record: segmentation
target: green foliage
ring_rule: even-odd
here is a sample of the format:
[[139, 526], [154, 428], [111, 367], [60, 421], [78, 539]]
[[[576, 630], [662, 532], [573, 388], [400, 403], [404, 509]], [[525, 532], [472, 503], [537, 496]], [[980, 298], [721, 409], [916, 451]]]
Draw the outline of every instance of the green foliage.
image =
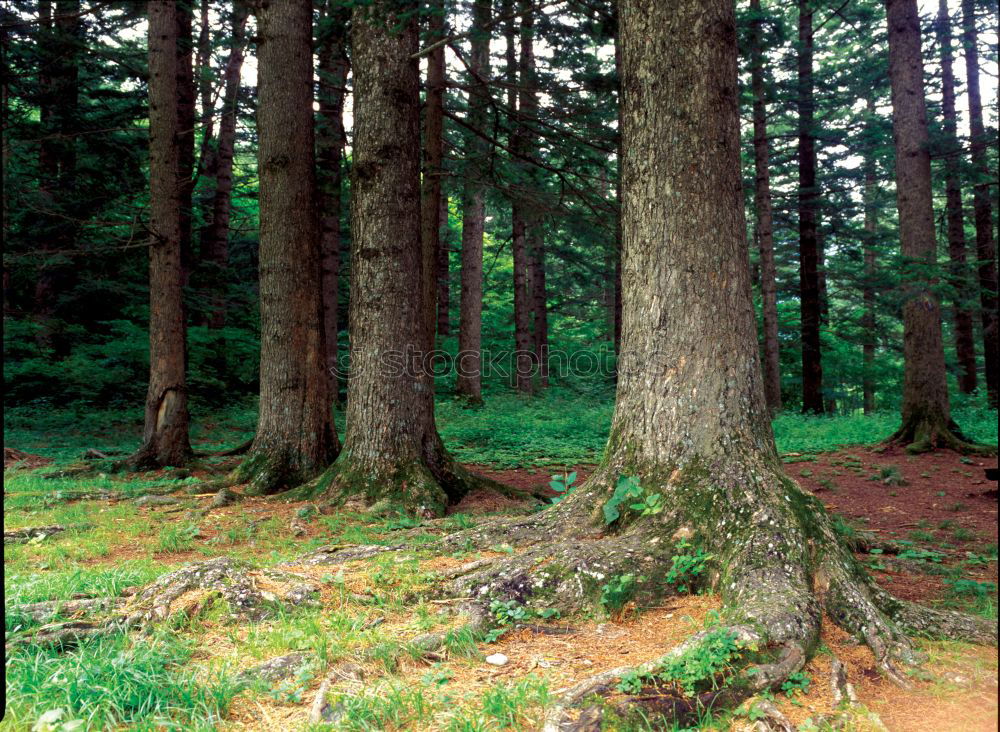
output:
[[550, 499], [553, 504], [559, 503], [567, 496], [572, 489], [577, 476], [576, 470], [572, 472], [552, 475], [549, 485], [551, 489], [560, 494]]
[[681, 539], [675, 546], [677, 551], [672, 558], [672, 566], [666, 576], [667, 583], [676, 586], [678, 592], [685, 593], [689, 592], [691, 587], [706, 570], [708, 562], [713, 558], [712, 554], [705, 553], [700, 547], [691, 552], [692, 546], [686, 539]]
[[644, 577], [634, 575], [627, 573], [610, 578], [608, 582], [601, 587], [600, 603], [611, 614], [617, 613], [622, 610], [635, 593], [638, 583], [645, 581]]
[[725, 628], [719, 627], [708, 631], [699, 642], [681, 653], [670, 657], [661, 664], [657, 672], [658, 679], [662, 682], [674, 685], [687, 695], [692, 696], [702, 687], [707, 686], [712, 689], [718, 688], [724, 676], [731, 671], [746, 649], [742, 645], [735, 634]]
[[811, 681], [808, 675], [800, 671], [791, 673], [781, 686], [782, 691], [789, 697], [794, 697], [799, 694], [808, 694]]
[[643, 490], [639, 484], [638, 478], [630, 476], [621, 476], [618, 480], [613, 494], [603, 506], [603, 512], [605, 523], [609, 525], [618, 519], [621, 515], [620, 508], [622, 504], [629, 500], [641, 498], [643, 494]]
[[897, 486], [907, 485], [907, 481], [903, 477], [897, 466], [879, 466], [877, 473], [870, 476], [869, 480], [878, 481], [886, 485]]

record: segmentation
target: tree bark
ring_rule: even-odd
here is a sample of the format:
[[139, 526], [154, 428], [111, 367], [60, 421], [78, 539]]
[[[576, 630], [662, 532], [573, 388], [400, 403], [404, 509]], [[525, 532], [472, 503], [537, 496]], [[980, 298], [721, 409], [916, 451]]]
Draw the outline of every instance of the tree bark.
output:
[[[481, 351], [483, 246], [485, 207], [485, 186], [490, 148], [488, 142], [478, 135], [470, 134], [467, 144], [465, 181], [463, 196], [463, 211], [458, 373], [456, 383], [456, 394], [473, 403], [481, 403]], [[474, 130], [486, 129], [489, 101], [487, 83], [490, 76], [489, 54], [491, 6], [490, 0], [474, 0], [470, 56], [469, 126]]]
[[[876, 317], [876, 291], [875, 287], [878, 214], [877, 199], [878, 194], [875, 155], [874, 150], [865, 150], [864, 209], [864, 231], [863, 254], [864, 259], [863, 282], [863, 297], [864, 313], [862, 318], [863, 344], [863, 373], [862, 380], [863, 402], [863, 412], [867, 415], [875, 412], [875, 381], [874, 376], [875, 354], [877, 342]], [[866, 100], [866, 127], [870, 127], [875, 114], [874, 96], [869, 94]]]
[[760, 255], [761, 283], [764, 341], [764, 392], [769, 411], [773, 415], [781, 411], [782, 405], [777, 313], [776, 268], [774, 254], [772, 213], [769, 167], [762, 17], [760, 0], [751, 0], [752, 22], [751, 70], [753, 98], [753, 137], [755, 168], [755, 204], [757, 216], [757, 235]]
[[955, 84], [951, 43], [951, 31], [947, 0], [940, 0], [936, 27], [942, 72], [942, 110], [946, 149], [943, 151], [946, 195], [946, 212], [948, 247], [950, 262], [950, 284], [954, 293], [953, 312], [956, 354], [959, 368], [958, 383], [960, 391], [967, 394], [975, 391], [977, 378], [972, 315], [966, 304], [970, 281], [966, 260], [966, 249], [961, 191], [959, 179], [959, 163], [960, 147], [958, 142], [955, 100]]
[[208, 220], [201, 231], [201, 262], [207, 284], [207, 298], [212, 303], [206, 325], [217, 330], [225, 325], [228, 248], [233, 182], [233, 165], [241, 83], [241, 74], [246, 44], [245, 28], [249, 11], [243, 0], [234, 0], [230, 54], [225, 68], [223, 81], [224, 87], [216, 150], [211, 153], [211, 164], [207, 172], [215, 181]]
[[[444, 146], [443, 134], [444, 116], [445, 71], [444, 44], [427, 54], [427, 72], [424, 120], [423, 185], [421, 207], [421, 226], [422, 260], [424, 276], [422, 291], [426, 351], [433, 351], [435, 343], [435, 329], [440, 320], [439, 306], [440, 277], [437, 270], [440, 264], [442, 215], [442, 194]], [[445, 18], [444, 0], [434, 0], [429, 12], [427, 41], [432, 44], [444, 38]], [[442, 276], [447, 277], [447, 263]]]
[[334, 401], [339, 401], [340, 386], [338, 356], [338, 335], [340, 328], [338, 317], [339, 283], [341, 256], [341, 236], [342, 158], [346, 141], [343, 118], [349, 62], [347, 51], [350, 12], [339, 2], [326, 2], [322, 18], [322, 25], [318, 32], [318, 110], [316, 140], [317, 162], [317, 184], [319, 195], [321, 279], [325, 349], [325, 366], [329, 381], [330, 394]]
[[437, 275], [437, 334], [442, 338], [449, 336], [451, 331], [450, 318], [450, 241], [451, 235], [449, 223], [449, 216], [448, 197], [443, 190], [440, 197], [439, 220], [439, 244], [435, 271]]
[[819, 195], [816, 178], [817, 160], [814, 129], [813, 46], [812, 11], [809, 0], [798, 0], [799, 15], [797, 96], [799, 145], [798, 150], [799, 189], [798, 194], [799, 222], [801, 339], [802, 343], [802, 410], [807, 413], [820, 413], [824, 411], [820, 333], [821, 308], [819, 262], [819, 247], [817, 227], [817, 207]]
[[194, 0], [177, 0], [177, 41], [176, 52], [178, 56], [176, 69], [177, 77], [178, 132], [179, 140], [178, 169], [178, 180], [181, 186], [180, 200], [181, 214], [181, 242], [183, 285], [187, 285], [193, 264], [192, 233], [192, 202], [194, 186], [196, 98], [193, 64], [194, 60], [194, 46], [192, 25]]
[[[526, 234], [524, 194], [522, 190], [515, 190], [511, 198], [514, 332], [515, 353], [513, 366], [516, 390], [523, 395], [533, 393], [532, 320], [532, 310], [528, 283], [529, 271], [529, 261]], [[509, 20], [505, 27], [506, 57], [507, 104], [510, 117], [513, 121], [510, 143], [510, 147], [516, 157], [514, 168], [518, 175], [514, 188], [519, 189], [523, 186], [524, 168], [523, 158], [528, 144], [528, 132], [520, 115], [518, 87], [519, 70], [517, 52], [517, 19], [513, 12], [515, 0], [504, 0], [503, 13]]]
[[180, 7], [170, 0], [150, 0], [148, 4], [150, 183], [150, 378], [146, 401], [143, 445], [127, 462], [136, 469], [146, 469], [169, 465], [183, 465], [191, 458], [186, 380], [186, 342], [185, 311], [182, 294], [184, 276], [182, 258], [182, 202], [184, 183], [180, 178], [181, 143], [178, 87], [180, 55], [177, 50]]
[[[591, 477], [554, 506], [530, 516], [501, 520], [447, 538], [447, 546], [488, 546], [499, 538], [522, 547], [516, 555], [457, 579], [450, 589], [456, 596], [472, 598], [486, 610], [493, 602], [568, 612], [594, 608], [608, 589], [607, 580], [629, 574], [631, 599], [639, 606], [655, 603], [671, 591], [662, 576], [679, 552], [689, 558], [699, 549], [711, 556], [704, 581], [722, 596], [722, 630], [766, 653], [765, 660], [736, 669], [718, 696], [701, 697], [697, 709], [737, 704], [800, 670], [817, 648], [824, 616], [870, 645], [880, 667], [897, 680], [904, 678], [895, 663], [916, 660], [903, 628], [927, 629], [995, 643], [995, 622], [902, 603], [877, 587], [838, 536], [822, 504], [784, 475], [775, 446], [763, 389], [750, 282], [741, 187], [735, 11], [732, 0], [621, 0], [623, 180], [623, 318], [622, 351], [611, 431], [602, 462]], [[556, 706], [581, 700], [600, 687], [613, 689], [624, 668], [581, 681], [581, 693], [562, 696]], [[672, 659], [706, 652], [704, 632], [673, 650]], [[633, 671], [635, 678], [661, 669], [655, 656]], [[560, 729], [561, 719], [548, 717], [546, 729]]]
[[419, 356], [423, 345], [420, 209], [420, 106], [417, 52], [416, 1], [376, 0], [368, 5], [355, 5], [352, 17], [352, 63], [354, 70], [354, 139], [351, 194], [352, 252], [350, 316], [352, 344], [344, 447], [338, 459], [313, 488], [332, 503], [358, 498], [375, 511], [403, 509], [416, 514], [442, 514], [449, 502], [457, 501], [475, 482], [446, 452], [435, 427], [432, 379]]
[[246, 459], [233, 476], [237, 482], [248, 483], [248, 494], [267, 494], [294, 487], [317, 476], [335, 457], [339, 447], [333, 424], [327, 375], [320, 276], [318, 221], [316, 206], [313, 111], [312, 0], [290, 0], [257, 7], [258, 36], [258, 108], [257, 112], [260, 219], [259, 275], [261, 334], [260, 399], [257, 433]]
[[998, 329], [998, 285], [995, 243], [993, 237], [990, 187], [996, 184], [995, 171], [990, 172], [986, 152], [989, 141], [984, 126], [979, 78], [978, 37], [975, 21], [975, 5], [973, 0], [962, 0], [963, 43], [966, 61], [971, 139], [971, 154], [975, 178], [973, 193], [974, 214], [984, 352], [984, 373], [989, 401], [994, 408], [998, 405], [998, 381], [1000, 333]]
[[964, 449], [966, 445], [951, 419], [942, 338], [940, 304], [935, 294], [936, 242], [933, 215], [929, 142], [923, 81], [919, 18], [915, 0], [887, 0], [889, 40], [889, 71], [892, 93], [894, 142], [896, 151], [897, 208], [899, 216], [899, 233], [904, 264], [903, 281], [907, 289], [903, 306], [904, 332], [904, 376], [901, 429], [890, 438], [915, 452], [942, 447]]

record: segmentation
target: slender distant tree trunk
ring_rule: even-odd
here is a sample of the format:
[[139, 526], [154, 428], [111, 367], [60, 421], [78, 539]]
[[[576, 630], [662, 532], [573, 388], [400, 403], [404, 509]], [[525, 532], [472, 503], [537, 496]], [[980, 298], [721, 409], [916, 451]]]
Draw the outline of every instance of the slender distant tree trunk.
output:
[[53, 346], [51, 319], [56, 315], [59, 298], [72, 287], [76, 279], [69, 253], [75, 248], [78, 219], [81, 213], [72, 202], [77, 196], [75, 191], [77, 166], [76, 133], [78, 127], [79, 59], [82, 43], [82, 31], [79, 20], [80, 0], [57, 0], [53, 10], [51, 2], [44, 0], [39, 4], [40, 30], [44, 35], [40, 50], [42, 72], [40, 77], [42, 138], [40, 149], [40, 162], [42, 186], [48, 211], [38, 233], [42, 256], [34, 292], [35, 312], [41, 325], [37, 339], [42, 346]]
[[340, 328], [338, 317], [339, 283], [341, 256], [341, 212], [342, 180], [341, 163], [346, 140], [343, 119], [349, 61], [347, 53], [349, 9], [337, 0], [325, 4], [318, 36], [318, 107], [316, 148], [317, 152], [317, 185], [319, 196], [321, 279], [325, 344], [326, 351], [325, 362], [331, 396], [335, 402], [339, 400], [338, 336]]
[[914, 452], [943, 447], [968, 448], [951, 418], [942, 339], [940, 305], [934, 293], [936, 258], [936, 242], [933, 215], [929, 142], [924, 92], [919, 19], [916, 0], [887, 0], [887, 10], [893, 114], [893, 134], [896, 153], [897, 204], [901, 247], [904, 263], [903, 283], [906, 288], [903, 310], [904, 326], [904, 378], [901, 428], [890, 438]]
[[440, 197], [439, 220], [439, 245], [435, 270], [437, 277], [437, 334], [443, 338], [449, 336], [451, 331], [450, 320], [450, 237], [448, 197], [443, 190], [443, 180], [442, 182], [442, 193]]
[[[440, 275], [436, 272], [440, 263], [442, 216], [442, 193], [444, 148], [443, 143], [445, 72], [444, 46], [440, 45], [427, 55], [426, 98], [424, 116], [423, 180], [421, 220], [422, 263], [424, 276], [422, 294], [426, 342], [425, 351], [433, 350], [435, 343], [435, 329], [440, 320], [440, 315], [437, 311], [440, 288]], [[444, 37], [445, 11], [444, 0], [434, 0], [430, 8], [428, 43], [436, 43]], [[443, 275], [447, 278], [447, 264]]]
[[230, 54], [224, 71], [222, 108], [216, 150], [211, 154], [212, 162], [208, 174], [216, 179], [208, 219], [201, 231], [201, 263], [206, 275], [208, 296], [212, 304], [206, 324], [215, 329], [225, 326], [228, 255], [228, 242], [232, 202], [234, 154], [241, 85], [241, 75], [246, 43], [245, 28], [249, 10], [242, 0], [234, 0]]
[[350, 316], [352, 345], [344, 446], [339, 458], [315, 485], [323, 500], [338, 503], [355, 497], [376, 511], [390, 512], [398, 508], [424, 515], [439, 515], [477, 482], [446, 453], [435, 426], [432, 380], [418, 356], [423, 344], [420, 214], [420, 113], [416, 1], [376, 0], [366, 5], [356, 4], [352, 16], [352, 66], [354, 70], [354, 126], [351, 198], [352, 252]]
[[546, 292], [544, 234], [540, 221], [536, 221], [529, 234], [529, 265], [531, 272], [533, 323], [533, 350], [538, 367], [539, 387], [547, 387], [549, 382], [548, 355], [549, 348], [548, 340], [547, 297]]
[[[544, 606], [564, 612], [596, 609], [609, 577], [630, 576], [630, 599], [641, 605], [659, 604], [677, 589], [662, 580], [667, 567], [678, 564], [675, 546], [709, 554], [707, 569], [697, 581], [722, 596], [721, 624], [707, 632], [765, 652], [735, 662], [726, 683], [692, 697], [654, 689], [655, 681], [640, 682], [641, 694], [623, 697], [619, 677], [643, 678], [662, 666], [667, 647], [636, 659], [636, 668], [601, 672], [558, 697], [546, 719], [548, 729], [579, 728], [559, 709], [577, 702], [588, 706], [586, 729], [601, 729], [604, 709], [613, 708], [618, 729], [687, 727], [709, 708], [733, 706], [799, 672], [819, 645], [821, 623], [829, 620], [870, 644], [879, 666], [897, 680], [904, 678], [895, 664], [913, 662], [916, 655], [903, 629], [917, 627], [990, 642], [996, 637], [995, 622], [900, 602], [877, 586], [838, 535], [823, 505], [785, 476], [776, 450], [764, 395], [750, 284], [741, 185], [735, 4], [730, 0], [621, 0], [622, 77], [624, 317], [621, 360], [611, 432], [600, 464], [588, 480], [547, 510], [482, 525], [443, 539], [451, 546], [489, 546], [500, 539], [523, 548], [516, 555], [458, 578], [449, 588], [456, 596], [513, 606]], [[704, 630], [673, 649], [666, 658], [699, 657], [710, 651]], [[606, 704], [593, 704], [594, 694], [615, 694]], [[663, 510], [636, 510], [635, 506], [662, 505]]]
[[[875, 353], [877, 341], [876, 320], [876, 295], [875, 286], [877, 229], [878, 217], [877, 198], [878, 194], [874, 150], [865, 150], [864, 215], [864, 232], [863, 255], [864, 259], [863, 282], [863, 297], [864, 313], [862, 317], [863, 345], [863, 373], [862, 382], [864, 414], [872, 414], [875, 410], [875, 384], [874, 375]], [[871, 126], [875, 113], [874, 96], [869, 94], [866, 101], [867, 127]]]
[[804, 412], [820, 413], [824, 412], [820, 334], [821, 309], [817, 212], [819, 193], [817, 185], [817, 161], [814, 125], [813, 52], [812, 8], [810, 0], [798, 0], [799, 15], [797, 96], [798, 116], [798, 164], [799, 182], [798, 199], [799, 221], [801, 339], [802, 343], [802, 407]]
[[332, 420], [328, 380], [324, 365], [326, 357], [320, 277], [318, 218], [316, 208], [313, 111], [312, 0], [289, 0], [258, 5], [258, 108], [257, 112], [260, 219], [259, 272], [261, 333], [260, 402], [257, 432], [247, 457], [234, 476], [237, 482], [248, 483], [247, 494], [269, 494], [304, 483], [319, 474], [335, 457], [339, 447]]
[[184, 183], [180, 178], [181, 143], [178, 90], [178, 63], [181, 57], [177, 50], [180, 7], [170, 0], [150, 0], [148, 4], [150, 184], [150, 378], [146, 401], [143, 445], [127, 462], [136, 469], [185, 464], [191, 456], [186, 380], [186, 343], [185, 312], [182, 293], [184, 275], [182, 261], [182, 200]]
[[192, 234], [192, 201], [194, 186], [196, 98], [193, 64], [194, 60], [193, 23], [193, 0], [177, 0], [177, 90], [179, 150], [178, 163], [178, 177], [181, 187], [180, 201], [181, 211], [181, 247], [184, 286], [187, 285], [193, 263]]
[[753, 137], [755, 168], [755, 204], [757, 216], [757, 233], [760, 256], [764, 343], [764, 390], [766, 402], [772, 415], [781, 411], [782, 406], [777, 314], [776, 269], [774, 253], [771, 194], [770, 185], [765, 82], [762, 20], [760, 0], [751, 0], [752, 24], [751, 70], [753, 98]]
[[213, 95], [214, 97], [213, 72], [211, 66], [211, 55], [212, 49], [209, 13], [210, 0], [200, 0], [199, 32], [198, 36], [194, 70], [201, 113], [202, 141], [201, 146], [203, 153], [209, 148], [209, 143], [214, 136], [214, 128], [215, 120]]
[[981, 317], [983, 334], [985, 377], [990, 404], [996, 408], [998, 401], [998, 381], [1000, 332], [998, 328], [998, 284], [996, 254], [992, 228], [991, 187], [996, 185], [996, 170], [990, 171], [986, 153], [990, 141], [985, 132], [979, 79], [978, 38], [975, 22], [975, 4], [973, 0], [962, 0], [963, 42], [967, 72], [972, 163], [976, 175], [973, 190], [974, 215], [981, 302]]
[[[458, 374], [455, 393], [473, 403], [481, 402], [481, 351], [483, 248], [485, 208], [485, 179], [487, 174], [490, 149], [488, 142], [478, 135], [470, 134], [468, 139], [466, 174], [463, 197], [463, 212]], [[489, 52], [491, 7], [491, 0], [474, 0], [470, 57], [469, 127], [473, 130], [484, 130], [488, 119], [488, 92], [487, 83], [490, 76]]]
[[953, 311], [956, 353], [959, 367], [958, 384], [961, 393], [971, 393], [975, 391], [977, 378], [972, 316], [966, 304], [968, 297], [969, 277], [967, 272], [964, 221], [959, 173], [960, 146], [958, 142], [955, 100], [955, 85], [951, 44], [951, 31], [947, 0], [940, 0], [936, 28], [940, 53], [942, 76], [942, 110], [946, 143], [944, 154], [947, 232], [950, 263], [950, 283], [954, 291]]
[[529, 395], [533, 391], [532, 368], [532, 312], [528, 281], [529, 273], [529, 262], [525, 222], [524, 156], [528, 143], [528, 131], [523, 122], [518, 104], [517, 19], [513, 13], [515, 0], [505, 0], [503, 7], [504, 16], [510, 19], [505, 26], [506, 57], [507, 104], [512, 124], [510, 146], [515, 158], [514, 166], [517, 176], [512, 186], [514, 190], [511, 196], [514, 330], [515, 354], [513, 363], [516, 389], [520, 393]]

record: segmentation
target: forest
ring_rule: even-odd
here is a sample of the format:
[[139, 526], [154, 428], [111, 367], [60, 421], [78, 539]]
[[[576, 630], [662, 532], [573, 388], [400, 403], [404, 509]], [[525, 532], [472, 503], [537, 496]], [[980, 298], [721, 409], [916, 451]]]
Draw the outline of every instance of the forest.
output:
[[0, 730], [410, 730], [450, 732], [648, 730], [975, 732], [998, 727], [997, 577], [998, 315], [998, 0], [6, 0], [1, 4], [5, 703]]

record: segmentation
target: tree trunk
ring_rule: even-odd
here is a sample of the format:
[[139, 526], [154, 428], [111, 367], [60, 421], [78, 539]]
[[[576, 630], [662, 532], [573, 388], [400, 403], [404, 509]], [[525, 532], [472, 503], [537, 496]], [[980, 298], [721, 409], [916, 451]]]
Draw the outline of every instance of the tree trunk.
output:
[[924, 94], [919, 19], [915, 0], [887, 0], [893, 118], [893, 135], [896, 152], [897, 206], [899, 217], [899, 232], [904, 265], [902, 279], [907, 289], [903, 306], [904, 332], [904, 378], [901, 428], [890, 438], [914, 452], [944, 447], [963, 449], [967, 446], [951, 419], [942, 338], [940, 305], [934, 292], [935, 283], [933, 271], [936, 265], [936, 244], [933, 214], [929, 141]]
[[547, 387], [549, 379], [548, 362], [548, 336], [547, 303], [545, 276], [544, 232], [540, 221], [536, 220], [529, 234], [529, 264], [531, 271], [533, 323], [533, 350], [538, 369], [538, 383], [541, 388]]
[[958, 141], [955, 102], [955, 85], [951, 44], [951, 32], [947, 0], [940, 0], [936, 29], [939, 44], [942, 75], [942, 109], [946, 147], [944, 158], [947, 232], [950, 263], [950, 283], [954, 292], [953, 312], [956, 353], [959, 367], [958, 384], [960, 391], [967, 394], [975, 391], [977, 378], [972, 316], [966, 304], [970, 284], [966, 262], [966, 250], [961, 190], [959, 179], [959, 163], [960, 147]]
[[[481, 351], [483, 244], [485, 208], [485, 180], [488, 172], [489, 144], [480, 135], [470, 134], [467, 143], [465, 183], [463, 197], [463, 212], [458, 372], [455, 393], [473, 403], [481, 403]], [[490, 75], [489, 53], [491, 8], [491, 0], [474, 0], [470, 57], [469, 126], [474, 130], [485, 130], [488, 119], [488, 82]]]
[[812, 10], [810, 0], [798, 0], [799, 14], [798, 86], [797, 91], [799, 147], [798, 152], [799, 185], [798, 198], [799, 220], [801, 337], [802, 345], [802, 408], [805, 413], [820, 413], [824, 412], [820, 334], [821, 307], [819, 263], [819, 247], [817, 227], [817, 206], [819, 195], [816, 178], [817, 162], [814, 125], [813, 50]]
[[225, 326], [226, 308], [225, 293], [227, 284], [228, 244], [233, 183], [233, 165], [241, 83], [240, 83], [246, 43], [245, 29], [249, 8], [240, 0], [234, 0], [230, 54], [224, 72], [222, 109], [216, 149], [213, 154], [210, 175], [216, 178], [208, 220], [201, 231], [201, 259], [207, 282], [208, 298], [212, 304], [206, 324], [215, 329]]
[[146, 401], [143, 444], [127, 463], [139, 470], [186, 463], [191, 456], [186, 381], [186, 334], [183, 298], [182, 231], [182, 202], [184, 183], [180, 178], [181, 141], [178, 93], [178, 64], [180, 57], [177, 48], [180, 7], [170, 0], [150, 0], [148, 4], [150, 193], [150, 378]]
[[443, 189], [440, 197], [439, 230], [439, 244], [435, 271], [437, 276], [437, 332], [441, 339], [450, 335], [450, 237], [448, 198]]
[[421, 514], [442, 514], [449, 502], [457, 501], [476, 481], [452, 461], [443, 446], [435, 426], [432, 379], [419, 356], [424, 342], [421, 295], [419, 72], [414, 55], [417, 50], [416, 1], [376, 0], [369, 5], [355, 5], [352, 18], [352, 63], [354, 71], [354, 138], [351, 194], [352, 252], [350, 316], [351, 330], [351, 376], [348, 382], [345, 444], [339, 458], [314, 486], [326, 501], [337, 503], [356, 497], [377, 511], [401, 508]]
[[[710, 652], [707, 635], [724, 632], [731, 641], [763, 651], [765, 660], [743, 661], [718, 691], [673, 707], [678, 716], [696, 716], [697, 710], [735, 705], [799, 671], [817, 647], [823, 616], [870, 644], [879, 665], [896, 679], [903, 678], [895, 663], [915, 656], [901, 628], [945, 629], [954, 635], [995, 642], [996, 625], [985, 619], [916, 607], [885, 594], [869, 577], [837, 535], [823, 505], [785, 476], [775, 447], [764, 395], [750, 285], [741, 188], [735, 12], [731, 0], [621, 0], [622, 78], [624, 323], [616, 400], [610, 436], [601, 464], [588, 481], [547, 510], [462, 531], [445, 540], [449, 546], [487, 546], [498, 539], [527, 546], [513, 556], [457, 579], [450, 591], [489, 607], [493, 602], [566, 612], [592, 608], [628, 574], [627, 598], [641, 607], [661, 603], [663, 595], [683, 591], [662, 578], [680, 554], [690, 560], [699, 550], [710, 555], [701, 580], [721, 595], [723, 624], [674, 649], [672, 658], [699, 658]], [[624, 668], [588, 679], [556, 704], [567, 704], [601, 688], [613, 689]], [[631, 677], [642, 683], [664, 668], [653, 657]], [[652, 692], [616, 706], [616, 711], [670, 698]], [[546, 729], [559, 729], [563, 719], [550, 715]]]
[[[441, 259], [442, 193], [444, 148], [443, 142], [445, 75], [444, 45], [440, 45], [427, 55], [426, 98], [424, 116], [424, 136], [423, 185], [421, 207], [421, 230], [423, 279], [422, 298], [424, 311], [425, 351], [432, 351], [435, 345], [435, 328], [440, 319], [439, 308], [440, 276], [437, 271]], [[434, 0], [428, 21], [429, 32], [427, 38], [428, 43], [438, 42], [444, 37], [445, 19], [444, 0]], [[447, 278], [447, 264], [443, 275]]]
[[301, 484], [319, 474], [335, 456], [339, 447], [333, 425], [325, 361], [326, 357], [320, 277], [318, 222], [316, 204], [313, 118], [312, 0], [290, 0], [258, 6], [258, 109], [257, 113], [260, 216], [259, 276], [261, 332], [260, 403], [257, 432], [247, 458], [234, 475], [237, 482], [248, 483], [248, 494], [269, 494]]
[[998, 365], [1000, 337], [998, 330], [998, 286], [996, 253], [992, 229], [991, 194], [990, 188], [996, 184], [995, 171], [990, 172], [986, 151], [990, 142], [984, 127], [979, 79], [978, 40], [975, 22], [975, 5], [973, 0], [963, 0], [963, 41], [966, 62], [971, 140], [971, 154], [975, 176], [973, 191], [974, 215], [981, 302], [981, 317], [983, 334], [985, 377], [990, 404], [995, 408], [998, 402]]
[[340, 328], [338, 320], [339, 282], [341, 255], [341, 212], [342, 180], [341, 163], [346, 139], [343, 121], [343, 112], [349, 64], [347, 53], [349, 10], [340, 3], [335, 1], [326, 3], [318, 32], [318, 106], [316, 150], [317, 154], [317, 184], [319, 199], [322, 304], [326, 354], [325, 365], [328, 376], [330, 393], [334, 401], [339, 401], [338, 335]]
[[764, 71], [764, 54], [761, 5], [759, 0], [751, 0], [752, 24], [752, 65], [751, 70], [753, 98], [753, 137], [755, 168], [755, 204], [757, 216], [757, 235], [760, 253], [761, 283], [764, 341], [764, 392], [769, 411], [773, 415], [781, 411], [782, 405], [777, 313], [776, 268], [774, 254], [772, 213], [769, 168], [769, 159]]
[[178, 180], [181, 187], [180, 200], [181, 222], [181, 248], [183, 285], [187, 285], [193, 263], [192, 236], [192, 199], [194, 187], [196, 96], [193, 68], [194, 52], [192, 25], [194, 0], [177, 0], [176, 20], [177, 24], [177, 93], [179, 146], [178, 161]]
[[[874, 375], [875, 353], [877, 341], [876, 318], [876, 292], [875, 288], [878, 211], [876, 200], [878, 196], [875, 155], [874, 150], [865, 150], [864, 215], [864, 232], [863, 255], [864, 259], [863, 292], [864, 313], [862, 318], [863, 344], [863, 373], [862, 382], [864, 415], [872, 414], [875, 410], [875, 384]], [[875, 114], [874, 96], [869, 94], [866, 101], [866, 127], [870, 127]], [[873, 144], [871, 135], [868, 135], [869, 145]]]
[[50, 0], [39, 2], [40, 30], [43, 35], [40, 51], [40, 118], [42, 133], [39, 158], [42, 189], [47, 210], [38, 232], [42, 251], [41, 265], [37, 277], [34, 295], [34, 308], [41, 327], [38, 333], [38, 344], [47, 347], [53, 346], [52, 318], [56, 316], [59, 298], [73, 286], [76, 276], [69, 254], [75, 246], [79, 212], [72, 202], [76, 196], [76, 133], [78, 125], [79, 72], [78, 61], [82, 45], [79, 0], [56, 0], [54, 12]]
[[517, 19], [513, 12], [514, 0], [504, 0], [503, 13], [509, 20], [505, 27], [507, 100], [509, 115], [513, 122], [510, 137], [510, 147], [514, 155], [514, 169], [518, 174], [511, 197], [514, 332], [515, 352], [513, 365], [516, 390], [523, 395], [533, 393], [532, 312], [528, 282], [529, 272], [529, 262], [525, 224], [523, 182], [524, 155], [528, 142], [527, 138], [528, 132], [521, 118], [518, 103]]

